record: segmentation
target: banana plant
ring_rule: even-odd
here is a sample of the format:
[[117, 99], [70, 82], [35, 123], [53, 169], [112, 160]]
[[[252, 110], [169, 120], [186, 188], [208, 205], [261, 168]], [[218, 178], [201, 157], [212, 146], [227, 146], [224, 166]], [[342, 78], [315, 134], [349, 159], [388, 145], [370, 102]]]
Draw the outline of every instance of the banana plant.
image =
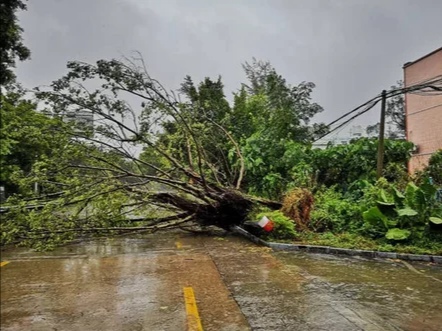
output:
[[442, 224], [442, 206], [436, 200], [435, 196], [437, 189], [427, 180], [418, 186], [410, 182], [403, 193], [394, 188], [390, 194], [384, 190], [380, 190], [377, 202], [377, 206], [372, 207], [363, 213], [364, 220], [369, 224], [376, 226], [381, 225], [386, 232], [385, 237], [391, 240], [404, 240], [410, 237], [413, 232], [422, 232], [428, 224], [431, 223], [438, 225]]

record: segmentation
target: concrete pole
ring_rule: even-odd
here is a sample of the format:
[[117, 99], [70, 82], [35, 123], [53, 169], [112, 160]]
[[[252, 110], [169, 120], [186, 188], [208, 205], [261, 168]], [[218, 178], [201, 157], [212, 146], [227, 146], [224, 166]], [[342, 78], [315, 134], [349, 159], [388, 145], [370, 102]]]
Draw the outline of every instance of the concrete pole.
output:
[[383, 170], [384, 150], [384, 143], [385, 121], [386, 99], [386, 90], [383, 90], [382, 93], [381, 113], [380, 122], [380, 127], [378, 144], [377, 163], [377, 179], [378, 179], [383, 176], [382, 175]]

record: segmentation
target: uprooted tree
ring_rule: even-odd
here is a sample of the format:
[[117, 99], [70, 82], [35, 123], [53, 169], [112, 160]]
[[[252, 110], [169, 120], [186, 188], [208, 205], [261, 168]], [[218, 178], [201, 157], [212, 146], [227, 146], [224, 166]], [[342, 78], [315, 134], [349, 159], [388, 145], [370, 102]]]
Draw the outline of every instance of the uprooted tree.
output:
[[[259, 168], [277, 160], [281, 155], [264, 152], [286, 140], [302, 143], [310, 141], [319, 125], [309, 126], [310, 119], [323, 109], [309, 98], [315, 84], [305, 82], [292, 87], [267, 63], [254, 60], [252, 65], [246, 64], [245, 68], [251, 87], [244, 86], [235, 96], [233, 108], [226, 99], [221, 78], [214, 80], [207, 78], [196, 86], [188, 75], [178, 93], [167, 90], [160, 82], [150, 76], [142, 58], [98, 61], [95, 65], [70, 61], [67, 74], [47, 88], [34, 91], [50, 120], [44, 125], [26, 123], [31, 133], [43, 129], [46, 149], [34, 155], [31, 169], [12, 172], [9, 179], [17, 189], [18, 194], [9, 198], [5, 221], [1, 226], [1, 242], [29, 244], [39, 248], [46, 248], [87, 234], [120, 233], [164, 228], [214, 225], [224, 229], [243, 222], [254, 205], [259, 204], [275, 209], [280, 208], [280, 190], [270, 190], [267, 185], [258, 185], [255, 178]], [[270, 186], [275, 186], [274, 176], [267, 178]]]
[[[69, 73], [53, 83], [49, 89], [36, 91], [36, 96], [46, 104], [46, 112], [50, 111], [56, 119], [75, 114], [82, 116], [93, 115], [94, 126], [80, 126], [62, 121], [47, 134], [59, 142], [49, 157], [42, 157], [34, 164], [31, 172], [17, 175], [16, 181], [22, 189], [22, 195], [9, 200], [11, 206], [5, 218], [11, 220], [2, 223], [2, 243], [17, 242], [45, 247], [72, 239], [83, 233], [119, 232], [157, 229], [196, 222], [202, 225], [215, 225], [227, 230], [231, 225], [243, 222], [252, 206], [257, 203], [278, 209], [281, 203], [247, 195], [241, 191], [245, 170], [244, 160], [240, 147], [232, 134], [223, 123], [229, 116], [217, 116], [230, 107], [223, 103], [209, 104], [207, 93], [222, 92], [222, 82], [205, 81], [197, 90], [189, 80], [181, 88], [190, 100], [182, 101], [175, 93], [170, 92], [150, 76], [141, 58], [135, 61], [98, 61], [96, 65], [74, 62], [68, 63]], [[28, 190], [35, 183], [39, 183], [39, 194]]]

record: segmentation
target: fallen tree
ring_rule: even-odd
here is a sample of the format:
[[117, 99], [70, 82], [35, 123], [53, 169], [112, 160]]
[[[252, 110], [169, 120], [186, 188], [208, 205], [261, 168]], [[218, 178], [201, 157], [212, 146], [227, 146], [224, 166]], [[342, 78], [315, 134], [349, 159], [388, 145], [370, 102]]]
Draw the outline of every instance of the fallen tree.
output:
[[[142, 59], [118, 61], [99, 61], [94, 65], [78, 62], [68, 63], [69, 73], [53, 83], [48, 89], [36, 91], [37, 97], [45, 103], [52, 116], [64, 119], [75, 118], [74, 122], [61, 125], [52, 132], [54, 139], [65, 139], [65, 143], [50, 158], [38, 161], [30, 173], [20, 179], [22, 187], [29, 187], [34, 183], [39, 183], [43, 190], [36, 196], [9, 199], [13, 206], [5, 217], [11, 221], [2, 224], [2, 231], [8, 235], [2, 237], [2, 243], [18, 242], [42, 245], [45, 249], [49, 244], [41, 244], [44, 238], [47, 243], [56, 244], [89, 233], [101, 233], [149, 230], [178, 226], [192, 222], [206, 226], [213, 225], [226, 229], [243, 222], [254, 203], [278, 209], [281, 203], [247, 195], [241, 191], [245, 169], [240, 147], [228, 130], [212, 115], [217, 111], [200, 108], [198, 104], [180, 100], [179, 96], [163, 87], [160, 82], [150, 76]], [[39, 211], [26, 208], [29, 204], [43, 206]], [[93, 126], [87, 119], [93, 117]]]

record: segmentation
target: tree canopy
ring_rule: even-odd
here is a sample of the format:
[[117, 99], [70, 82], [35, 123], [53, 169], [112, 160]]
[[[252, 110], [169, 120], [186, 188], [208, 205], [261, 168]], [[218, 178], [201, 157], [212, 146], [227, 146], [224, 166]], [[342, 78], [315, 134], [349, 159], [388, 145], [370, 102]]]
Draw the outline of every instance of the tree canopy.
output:
[[37, 104], [24, 98], [23, 92], [19, 91], [11, 91], [1, 96], [0, 121], [0, 138], [1, 142], [0, 151], [0, 166], [1, 170], [0, 179], [0, 183], [5, 186], [6, 190], [9, 194], [16, 193], [29, 194], [31, 186], [19, 190], [19, 183], [20, 179], [25, 178], [30, 174], [35, 163], [44, 159], [50, 159], [54, 157], [56, 150], [62, 147], [61, 145], [67, 141], [66, 135], [62, 132], [63, 128], [62, 122], [57, 118], [52, 118], [45, 114], [36, 110]]
[[0, 3], [0, 80], [0, 86], [13, 82], [16, 79], [12, 69], [15, 65], [17, 57], [21, 61], [28, 59], [30, 56], [30, 51], [23, 43], [21, 34], [24, 30], [19, 26], [16, 14], [17, 10], [26, 10], [26, 6], [24, 2], [20, 0], [1, 0]]

